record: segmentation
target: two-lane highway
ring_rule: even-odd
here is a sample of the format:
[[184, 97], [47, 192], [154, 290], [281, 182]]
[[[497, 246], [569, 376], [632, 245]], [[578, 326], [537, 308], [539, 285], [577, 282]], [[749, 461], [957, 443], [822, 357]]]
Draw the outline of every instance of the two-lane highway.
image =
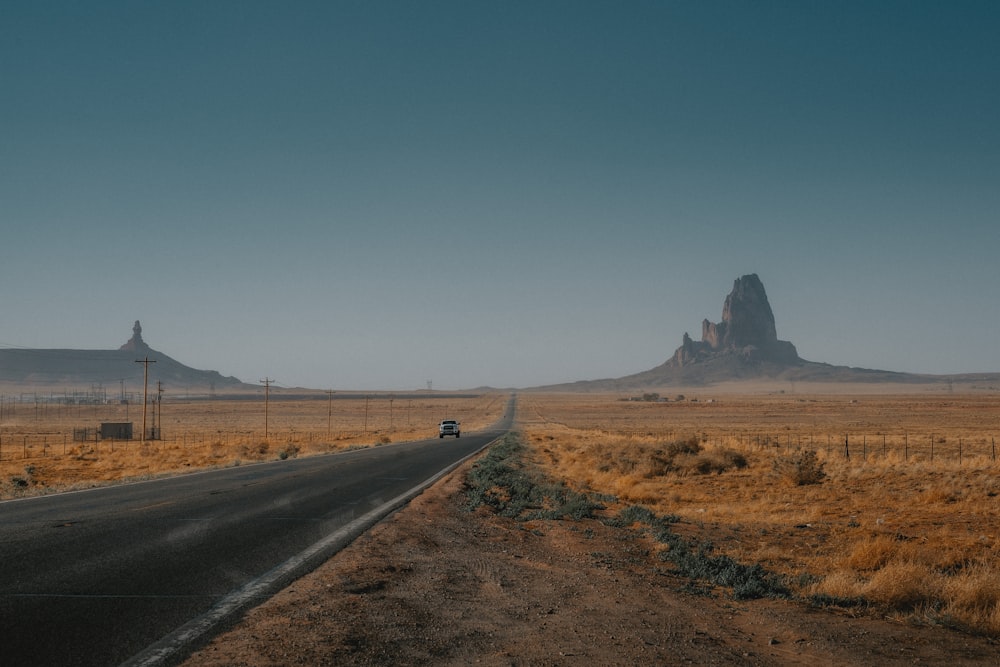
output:
[[161, 480], [0, 503], [0, 660], [5, 665], [115, 665], [126, 661], [185, 624], [212, 611], [223, 599], [313, 547], [312, 559], [280, 572], [265, 590], [255, 590], [256, 602], [331, 555], [330, 549], [315, 549], [316, 544], [388, 502], [406, 494], [504, 433], [511, 424], [513, 404], [504, 419], [486, 432], [464, 433], [460, 439], [434, 439], [351, 451], [339, 454], [236, 467]]

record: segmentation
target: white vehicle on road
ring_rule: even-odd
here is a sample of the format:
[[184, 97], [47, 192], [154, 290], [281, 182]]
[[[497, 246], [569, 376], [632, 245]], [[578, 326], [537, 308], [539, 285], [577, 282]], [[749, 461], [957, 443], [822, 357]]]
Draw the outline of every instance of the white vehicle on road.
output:
[[443, 438], [447, 435], [453, 435], [457, 438], [460, 437], [460, 422], [453, 420], [442, 420], [439, 425], [439, 438]]

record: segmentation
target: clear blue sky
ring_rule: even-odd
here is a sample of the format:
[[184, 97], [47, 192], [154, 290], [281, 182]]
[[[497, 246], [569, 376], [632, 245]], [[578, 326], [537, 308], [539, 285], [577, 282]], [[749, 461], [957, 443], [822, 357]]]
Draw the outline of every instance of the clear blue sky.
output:
[[1000, 2], [694, 2], [476, 1], [436, 2], [258, 2], [246, 1], [45, 2], [8, 0], [0, 7], [0, 346], [111, 349], [125, 342], [139, 318], [146, 343], [184, 363], [254, 383], [268, 376], [289, 387], [391, 389], [521, 386], [626, 375], [656, 366], [672, 354], [686, 330], [698, 340], [703, 318], [719, 321], [724, 298], [739, 275], [757, 272], [767, 289], [781, 339], [791, 340], [805, 359], [889, 370], [938, 373], [1000, 371]]

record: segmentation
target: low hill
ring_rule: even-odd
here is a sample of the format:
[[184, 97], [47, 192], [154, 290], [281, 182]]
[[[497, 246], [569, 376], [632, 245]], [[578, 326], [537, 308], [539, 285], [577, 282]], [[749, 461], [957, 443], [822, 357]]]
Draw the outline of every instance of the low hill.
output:
[[131, 339], [116, 350], [46, 349], [0, 349], [0, 384], [19, 387], [23, 390], [36, 389], [65, 390], [117, 385], [123, 380], [132, 388], [142, 386], [144, 375], [144, 363], [135, 363], [148, 358], [153, 363], [149, 363], [149, 380], [152, 384], [158, 381], [175, 390], [183, 387], [186, 391], [203, 392], [238, 389], [248, 387], [235, 377], [226, 377], [215, 371], [194, 369], [147, 345], [142, 339], [140, 322], [136, 321]]

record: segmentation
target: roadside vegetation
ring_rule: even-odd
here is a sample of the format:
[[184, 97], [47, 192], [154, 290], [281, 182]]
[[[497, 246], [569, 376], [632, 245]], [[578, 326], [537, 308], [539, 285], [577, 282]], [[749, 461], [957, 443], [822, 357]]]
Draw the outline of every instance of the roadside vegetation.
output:
[[141, 407], [112, 404], [78, 406], [17, 404], [5, 403], [0, 418], [0, 499], [34, 495], [144, 479], [210, 468], [229, 467], [382, 445], [437, 436], [437, 423], [444, 418], [456, 418], [471, 432], [495, 422], [506, 408], [506, 394], [485, 394], [462, 397], [379, 395], [327, 399], [326, 394], [312, 400], [270, 398], [266, 418], [264, 400], [164, 400], [157, 415], [163, 439], [74, 441], [73, 429], [93, 428], [102, 422], [134, 422], [136, 436], [141, 428]]
[[[664, 548], [659, 552], [661, 561], [669, 562], [679, 574], [690, 578], [695, 589], [705, 585], [726, 587], [736, 599], [788, 596], [788, 591], [779, 577], [768, 572], [758, 564], [742, 564], [725, 555], [716, 555], [710, 543], [695, 543], [673, 532], [670, 527], [679, 520], [673, 516], [659, 516], [644, 506], [628, 505], [618, 511], [607, 512], [606, 502], [615, 503], [615, 499], [572, 490], [564, 482], [554, 481], [523, 459], [526, 451], [520, 434], [510, 433], [472, 466], [467, 485], [468, 509], [487, 507], [500, 515], [526, 522], [536, 520], [580, 520], [597, 518], [599, 511], [606, 524], [613, 527], [646, 532]], [[692, 442], [681, 442], [666, 450], [691, 455]]]
[[[987, 454], [930, 458], [929, 452], [883, 453], [875, 434], [903, 424], [912, 433], [935, 432], [935, 444], [976, 438], [970, 425], [996, 426], [1000, 401], [928, 398], [869, 399], [866, 412], [841, 397], [830, 400], [840, 406], [841, 418], [833, 410], [793, 415], [797, 397], [742, 403], [737, 411], [718, 400], [722, 424], [713, 424], [713, 405], [626, 403], [610, 398], [521, 395], [524, 439], [521, 457], [537, 474], [601, 501], [615, 513], [611, 520], [643, 529], [666, 546], [661, 556], [693, 580], [727, 587], [734, 597], [786, 595], [817, 605], [861, 609], [913, 623], [943, 625], [974, 633], [1000, 637], [1000, 464]], [[844, 430], [856, 425], [861, 414], [876, 443], [865, 453], [843, 451]], [[777, 434], [765, 440], [734, 431], [734, 412], [741, 412], [744, 426], [768, 428]], [[787, 409], [788, 421], [776, 428], [772, 413]]]

